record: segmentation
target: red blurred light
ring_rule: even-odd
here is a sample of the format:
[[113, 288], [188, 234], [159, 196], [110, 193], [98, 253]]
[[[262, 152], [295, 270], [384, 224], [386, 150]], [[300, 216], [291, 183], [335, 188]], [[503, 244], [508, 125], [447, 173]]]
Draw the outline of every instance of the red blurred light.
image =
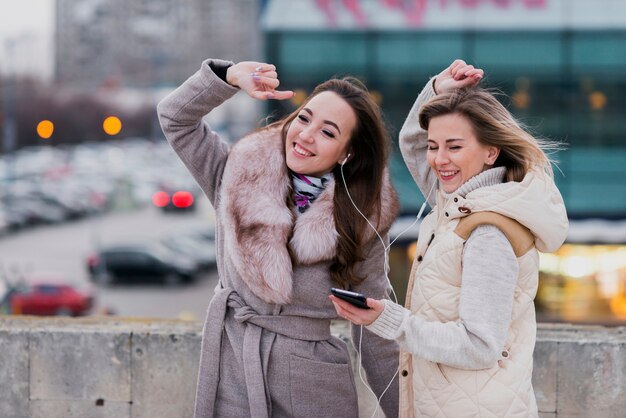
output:
[[159, 192], [154, 193], [152, 197], [152, 201], [155, 206], [159, 207], [163, 207], [167, 206], [170, 200], [169, 196], [166, 192], [162, 191], [157, 191]]
[[174, 193], [172, 197], [172, 201], [173, 205], [179, 208], [184, 208], [188, 207], [192, 205], [194, 200], [193, 196], [190, 192], [184, 191], [179, 191]]

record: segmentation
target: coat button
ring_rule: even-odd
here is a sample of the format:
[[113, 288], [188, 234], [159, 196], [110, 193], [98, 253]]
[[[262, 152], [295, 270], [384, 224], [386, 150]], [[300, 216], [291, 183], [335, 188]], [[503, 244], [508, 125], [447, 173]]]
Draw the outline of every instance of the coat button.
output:
[[456, 197], [453, 199], [456, 204], [458, 202], [458, 198]]
[[509, 352], [506, 350], [505, 349], [502, 353], [502, 357], [507, 358], [509, 356]]
[[406, 370], [402, 370], [401, 375], [404, 377], [408, 376], [408, 371]]
[[445, 216], [448, 217], [449, 215], [449, 213], [447, 212], [445, 212]]
[[424, 259], [423, 258], [421, 255], [417, 257], [417, 261], [420, 262]]
[[469, 208], [465, 207], [459, 207], [458, 210], [462, 213], [471, 213], [471, 210]]

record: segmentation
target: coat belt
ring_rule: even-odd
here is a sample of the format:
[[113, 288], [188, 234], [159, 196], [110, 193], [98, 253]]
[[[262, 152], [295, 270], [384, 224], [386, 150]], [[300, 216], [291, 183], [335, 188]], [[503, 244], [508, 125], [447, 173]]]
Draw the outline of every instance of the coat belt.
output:
[[[208, 310], [203, 337], [201, 359], [201, 370], [196, 397], [196, 418], [208, 418], [213, 416], [219, 377], [214, 371], [219, 370], [221, 353], [221, 339], [224, 327], [224, 319], [228, 309], [233, 309], [235, 321], [246, 324], [243, 343], [243, 361], [250, 413], [252, 418], [269, 418], [270, 410], [261, 354], [261, 339], [263, 330], [295, 339], [309, 341], [321, 341], [331, 339], [330, 320], [298, 316], [278, 315], [260, 315], [249, 306], [244, 301], [232, 288], [217, 288]], [[205, 336], [217, 336], [221, 338], [203, 338]]]

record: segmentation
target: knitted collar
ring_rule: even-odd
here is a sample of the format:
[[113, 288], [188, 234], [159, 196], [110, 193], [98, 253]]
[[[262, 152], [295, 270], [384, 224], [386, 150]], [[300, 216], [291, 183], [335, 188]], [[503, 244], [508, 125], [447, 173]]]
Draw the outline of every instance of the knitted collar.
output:
[[495, 168], [488, 169], [470, 178], [457, 189], [451, 193], [447, 193], [442, 190], [441, 194], [445, 201], [454, 194], [464, 198], [469, 193], [481, 187], [486, 187], [495, 185], [503, 182], [506, 170], [506, 167], [493, 167]]

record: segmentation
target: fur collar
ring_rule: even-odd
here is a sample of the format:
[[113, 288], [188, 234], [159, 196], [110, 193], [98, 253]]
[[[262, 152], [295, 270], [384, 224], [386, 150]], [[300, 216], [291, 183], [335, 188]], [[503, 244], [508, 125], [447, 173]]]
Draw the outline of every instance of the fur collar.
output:
[[[292, 290], [292, 255], [296, 264], [311, 264], [334, 259], [339, 235], [336, 231], [333, 214], [334, 181], [329, 182], [325, 189], [306, 212], [298, 216], [286, 205], [292, 192], [290, 177], [284, 159], [283, 143], [279, 130], [273, 129], [251, 134], [233, 146], [224, 169], [217, 212], [224, 226], [224, 240], [225, 250], [242, 279], [257, 296], [268, 303], [285, 304], [290, 302]], [[389, 229], [397, 214], [399, 206], [395, 193], [386, 170], [382, 194], [382, 215], [377, 229], [381, 234]], [[368, 240], [376, 237], [371, 229], [367, 234]]]

